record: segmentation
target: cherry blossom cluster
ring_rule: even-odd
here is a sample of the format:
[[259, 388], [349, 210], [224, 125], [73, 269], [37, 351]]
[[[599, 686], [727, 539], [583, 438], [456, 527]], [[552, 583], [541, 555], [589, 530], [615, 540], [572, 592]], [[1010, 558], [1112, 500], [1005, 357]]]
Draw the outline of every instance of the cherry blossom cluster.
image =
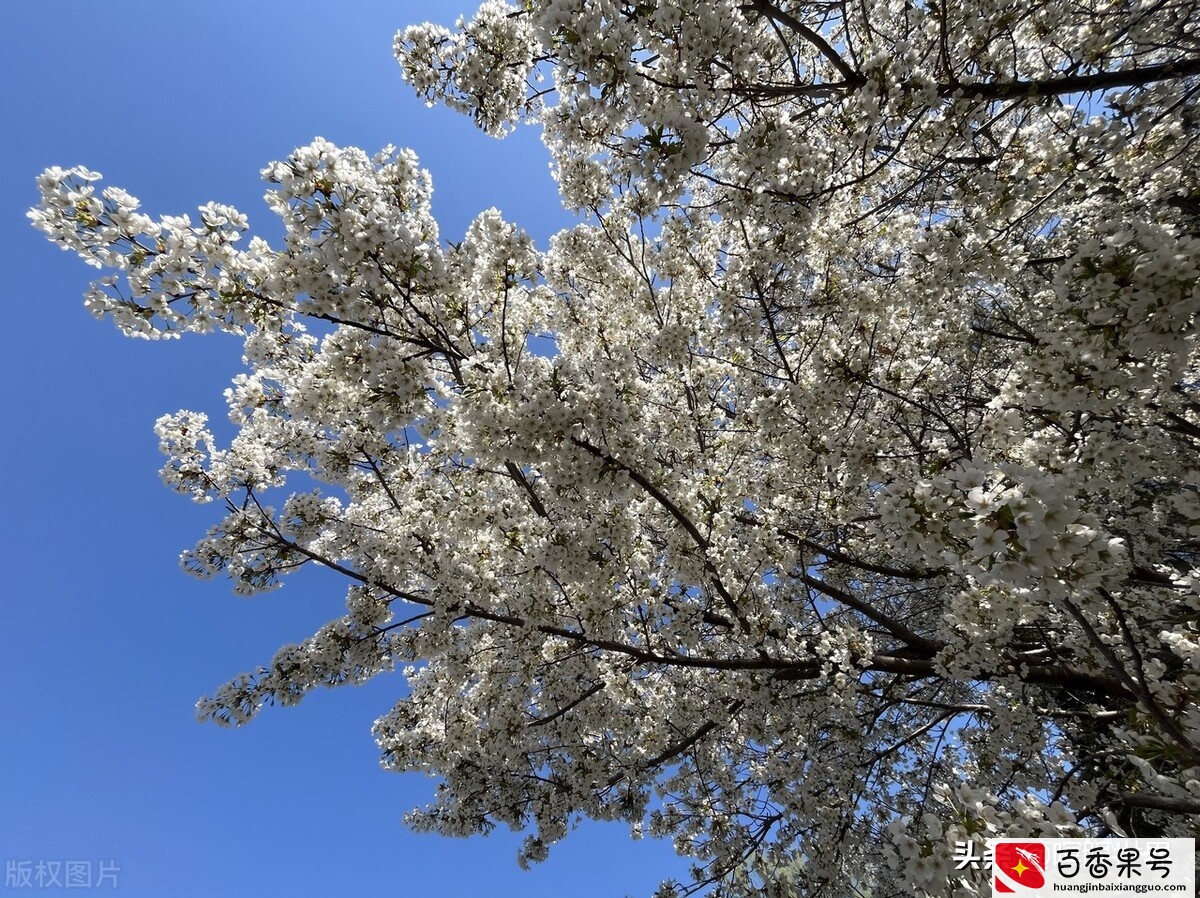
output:
[[156, 221], [86, 168], [47, 170], [32, 220], [50, 239], [107, 272], [86, 294], [89, 307], [135, 337], [224, 330], [244, 339], [247, 368], [224, 394], [236, 435], [221, 446], [197, 412], [164, 416], [157, 425], [170, 487], [225, 510], [183, 562], [201, 577], [224, 573], [246, 595], [275, 587], [300, 567], [322, 566], [347, 580], [346, 614], [200, 702], [202, 718], [243, 724], [265, 706], [400, 667], [410, 692], [374, 724], [387, 767], [437, 776], [437, 793], [411, 825], [460, 836], [504, 825], [529, 832], [520, 861], [538, 862], [584, 817], [622, 821], [695, 859], [695, 882], [665, 885], [660, 893], [981, 895], [986, 884], [953, 864], [952, 846], [999, 836], [1190, 835], [1200, 808], [1200, 393], [1196, 338], [1200, 296], [1200, 16], [1193, 0], [834, 4], [754, 0], [534, 0], [515, 6], [492, 0], [453, 27], [418, 25], [396, 35], [401, 72], [423, 98], [469, 113], [491, 135], [540, 120], [566, 205], [587, 215], [541, 248], [494, 209], [480, 213], [459, 243], [443, 243], [429, 209], [430, 180], [411, 153], [388, 148], [373, 156], [319, 139], [264, 169], [268, 206], [285, 224], [281, 249], [246, 235], [246, 218], [226, 205]]

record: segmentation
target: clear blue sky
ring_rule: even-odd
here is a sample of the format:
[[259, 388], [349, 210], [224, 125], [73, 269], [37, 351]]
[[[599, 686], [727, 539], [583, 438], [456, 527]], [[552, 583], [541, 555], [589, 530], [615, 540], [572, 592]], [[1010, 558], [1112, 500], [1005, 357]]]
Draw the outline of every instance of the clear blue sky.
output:
[[6, 302], [3, 368], [4, 579], [0, 597], [0, 839], [1, 895], [23, 893], [7, 881], [11, 864], [81, 860], [117, 864], [117, 894], [128, 896], [493, 896], [609, 898], [648, 894], [660, 878], [684, 869], [667, 845], [631, 842], [623, 828], [588, 826], [558, 847], [547, 864], [523, 874], [513, 860], [520, 838], [506, 833], [463, 841], [407, 832], [400, 817], [431, 794], [431, 781], [380, 771], [369, 727], [400, 692], [398, 677], [314, 695], [298, 708], [270, 710], [248, 727], [232, 732], [194, 721], [193, 702], [232, 675], [266, 662], [281, 643], [305, 637], [341, 611], [342, 586], [316, 575], [254, 600], [236, 599], [225, 582], [192, 581], [177, 566], [177, 556], [214, 520], [212, 507], [194, 505], [161, 487], [153, 420], [183, 407], [223, 417], [221, 391], [240, 367], [239, 343], [221, 336], [157, 343], [128, 340], [84, 311], [80, 295], [95, 272], [34, 233], [23, 214], [36, 200], [34, 178], [45, 166], [85, 164], [142, 199], [150, 215], [188, 213], [207, 200], [233, 203], [271, 235], [275, 227], [261, 200], [260, 168], [316, 136], [374, 151], [388, 143], [413, 147], [433, 174], [442, 237], [457, 240], [474, 214], [494, 204], [540, 241], [564, 225], [544, 150], [532, 130], [497, 143], [451, 112], [423, 107], [402, 82], [389, 48], [396, 28], [430, 18], [449, 24], [471, 6], [417, 0], [137, 2], [133, 0], [8, 3], [0, 36], [1, 113], [5, 129], [1, 225]]

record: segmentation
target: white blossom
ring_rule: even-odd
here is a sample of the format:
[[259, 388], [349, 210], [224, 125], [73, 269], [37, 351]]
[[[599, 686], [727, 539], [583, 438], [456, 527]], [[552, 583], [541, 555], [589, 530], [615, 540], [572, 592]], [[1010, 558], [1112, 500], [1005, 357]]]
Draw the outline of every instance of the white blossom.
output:
[[1200, 179], [1195, 4], [885, 2], [851, 6], [766, 0], [534, 0], [514, 6], [492, 0], [453, 27], [413, 26], [394, 42], [404, 76], [421, 96], [467, 113], [492, 135], [539, 119], [565, 203], [587, 217], [540, 249], [497, 210], [482, 211], [458, 243], [444, 244], [430, 212], [431, 181], [412, 153], [389, 147], [374, 156], [319, 139], [264, 169], [268, 205], [285, 226], [280, 248], [251, 236], [242, 213], [214, 201], [191, 216], [148, 217], [133, 197], [84, 167], [47, 169], [31, 220], [51, 240], [107, 273], [86, 292], [87, 307], [135, 337], [221, 330], [244, 339], [246, 367], [225, 393], [235, 436], [219, 445], [202, 415], [182, 410], [157, 422], [168, 485], [224, 513], [183, 562], [196, 575], [227, 574], [240, 594], [274, 588], [299, 567], [324, 566], [348, 580], [347, 613], [199, 703], [199, 716], [241, 725], [270, 703], [294, 704], [313, 688], [361, 681], [400, 664], [411, 692], [374, 723], [385, 766], [438, 777], [434, 803], [409, 815], [411, 825], [457, 836], [505, 825], [530, 831], [520, 861], [541, 861], [581, 816], [623, 822], [696, 858], [696, 888], [719, 894], [975, 895], [984, 883], [953, 868], [953, 843], [1009, 835], [1190, 835], [1200, 806], [1200, 489], [1195, 460], [1200, 441]]

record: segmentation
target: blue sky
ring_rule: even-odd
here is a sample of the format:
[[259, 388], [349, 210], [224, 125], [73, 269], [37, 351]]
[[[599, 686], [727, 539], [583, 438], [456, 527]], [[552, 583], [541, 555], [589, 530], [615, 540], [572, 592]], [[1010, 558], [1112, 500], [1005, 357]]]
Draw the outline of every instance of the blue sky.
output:
[[0, 895], [15, 894], [15, 865], [82, 861], [117, 865], [117, 894], [130, 896], [331, 895], [641, 896], [684, 868], [665, 844], [631, 842], [623, 828], [585, 826], [532, 872], [520, 872], [514, 860], [519, 838], [505, 833], [463, 841], [407, 832], [402, 813], [429, 798], [432, 781], [382, 772], [369, 727], [400, 693], [398, 677], [311, 696], [299, 709], [271, 709], [245, 729], [230, 731], [195, 722], [193, 703], [228, 677], [267, 661], [280, 644], [304, 637], [341, 611], [342, 584], [316, 574], [252, 601], [236, 598], [224, 581], [200, 582], [183, 575], [176, 559], [214, 519], [212, 507], [194, 505], [159, 485], [154, 419], [187, 407], [223, 417], [221, 391], [241, 368], [239, 343], [221, 336], [155, 343], [128, 340], [84, 311], [80, 295], [95, 272], [33, 232], [23, 214], [36, 200], [34, 178], [45, 166], [85, 164], [140, 198], [150, 215], [187, 213], [210, 199], [238, 206], [264, 234], [274, 235], [258, 170], [316, 136], [374, 151], [389, 143], [414, 148], [433, 175], [442, 237], [457, 240], [475, 213], [495, 205], [540, 241], [571, 221], [559, 207], [545, 152], [532, 130], [497, 143], [451, 112], [425, 108], [403, 84], [389, 48], [397, 27], [431, 18], [448, 24], [471, 7], [413, 0], [137, 2], [130, 0], [10, 3], [0, 38], [0, 114], [6, 126], [1, 249], [8, 289], [3, 375], [4, 582], [0, 594], [0, 862], [6, 873]]

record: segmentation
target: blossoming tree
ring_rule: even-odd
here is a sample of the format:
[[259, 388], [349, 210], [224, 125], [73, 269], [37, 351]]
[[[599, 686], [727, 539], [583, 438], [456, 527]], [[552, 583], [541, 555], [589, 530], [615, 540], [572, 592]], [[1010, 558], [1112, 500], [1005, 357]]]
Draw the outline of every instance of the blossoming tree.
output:
[[389, 148], [374, 157], [320, 140], [265, 168], [269, 204], [287, 228], [282, 247], [251, 238], [239, 211], [211, 203], [197, 217], [148, 218], [133, 197], [83, 168], [47, 170], [33, 220], [51, 239], [109, 273], [88, 290], [87, 305], [134, 337], [224, 330], [244, 339], [248, 370], [225, 392], [237, 436], [218, 447], [201, 414], [180, 411], [157, 422], [169, 485], [224, 512], [184, 561], [198, 575], [226, 574], [244, 594], [271, 588], [299, 567], [322, 566], [346, 578], [346, 614], [199, 703], [200, 717], [242, 724], [264, 706], [403, 666], [411, 689], [374, 727], [387, 766], [438, 775], [438, 798], [410, 822], [448, 835], [527, 827], [522, 861], [541, 859], [580, 817], [627, 821], [696, 858], [694, 890], [846, 895], [973, 894], [983, 886], [953, 866], [953, 843], [999, 835], [1192, 834], [1200, 809], [1200, 384], [1195, 341], [1200, 295], [1200, 20], [1194, 0], [890, 0], [868, 3], [773, 0], [489, 0], [469, 22], [405, 29], [394, 45], [405, 77], [428, 101], [448, 103], [497, 136], [527, 120], [542, 122], [565, 204], [585, 216], [542, 251], [494, 210], [481, 213], [459, 243], [443, 243], [429, 211], [430, 181], [411, 154]]

